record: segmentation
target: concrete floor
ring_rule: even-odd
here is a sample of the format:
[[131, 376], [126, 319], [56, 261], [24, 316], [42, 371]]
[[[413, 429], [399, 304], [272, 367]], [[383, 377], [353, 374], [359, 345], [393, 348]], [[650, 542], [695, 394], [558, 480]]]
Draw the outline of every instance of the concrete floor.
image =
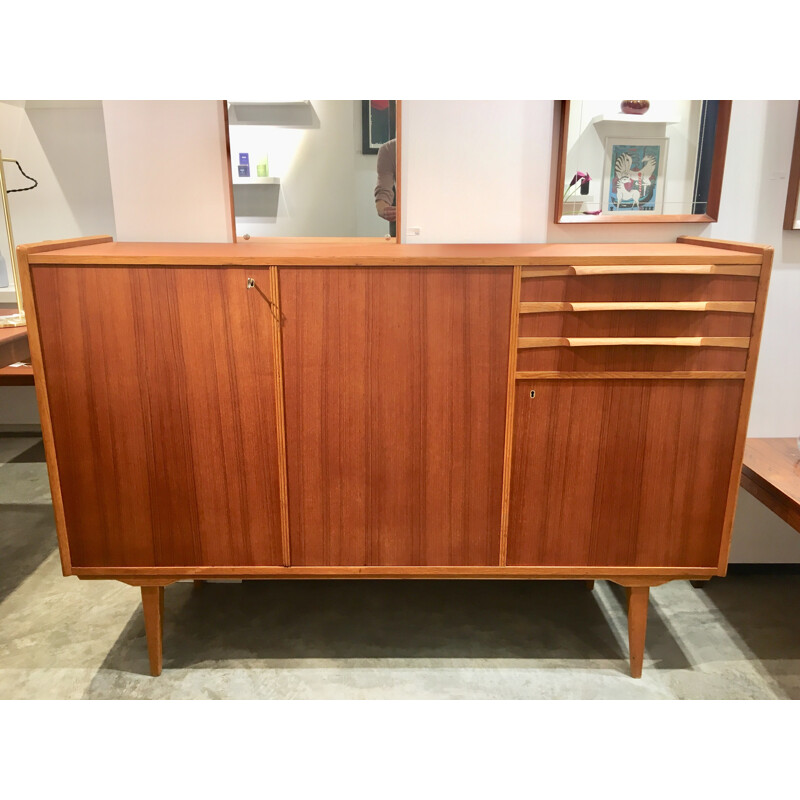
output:
[[592, 593], [580, 582], [499, 581], [281, 581], [173, 584], [165, 592], [164, 671], [160, 678], [150, 678], [139, 590], [120, 583], [62, 578], [41, 440], [0, 437], [0, 698], [155, 698], [266, 698], [541, 699], [545, 698], [668, 699], [763, 699], [800, 697], [800, 617], [795, 610], [800, 591], [800, 574], [752, 574], [712, 580], [706, 589], [695, 590], [686, 582], [676, 582], [652, 589], [643, 679], [634, 681], [628, 674], [626, 621], [622, 589], [599, 581]]

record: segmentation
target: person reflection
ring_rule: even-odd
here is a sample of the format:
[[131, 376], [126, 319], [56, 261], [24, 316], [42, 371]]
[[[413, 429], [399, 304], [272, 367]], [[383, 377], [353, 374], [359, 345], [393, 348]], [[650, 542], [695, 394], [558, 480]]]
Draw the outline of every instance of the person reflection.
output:
[[390, 223], [390, 235], [396, 237], [396, 139], [395, 137], [379, 147], [377, 158], [377, 184], [374, 191], [375, 202], [378, 215]]

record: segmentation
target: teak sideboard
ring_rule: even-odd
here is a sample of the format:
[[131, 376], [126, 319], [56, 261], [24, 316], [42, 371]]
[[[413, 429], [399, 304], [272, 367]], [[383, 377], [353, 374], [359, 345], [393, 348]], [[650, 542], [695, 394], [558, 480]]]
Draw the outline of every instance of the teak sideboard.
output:
[[627, 588], [631, 672], [641, 675], [649, 588], [674, 579], [704, 580], [725, 574], [772, 256], [768, 247], [683, 237], [669, 244], [407, 245], [378, 241], [254, 241], [236, 244], [124, 244], [104, 237], [20, 246], [19, 254], [29, 333], [63, 572], [84, 579], [116, 579], [141, 588], [151, 672], [161, 672], [164, 586], [179, 580], [215, 578], [513, 578], [611, 580]]

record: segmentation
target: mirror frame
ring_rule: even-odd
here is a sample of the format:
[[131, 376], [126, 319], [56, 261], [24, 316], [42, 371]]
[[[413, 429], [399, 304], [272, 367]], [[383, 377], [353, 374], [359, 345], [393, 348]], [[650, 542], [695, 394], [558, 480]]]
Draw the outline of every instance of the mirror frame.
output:
[[[395, 100], [395, 123], [397, 144], [396, 167], [396, 195], [397, 199], [396, 236], [390, 238], [388, 242], [396, 244], [402, 243], [401, 228], [402, 217], [401, 204], [402, 124], [402, 100]], [[234, 244], [245, 241], [243, 237], [237, 237], [236, 228], [233, 189], [233, 181], [229, 127], [228, 100], [221, 101], [223, 117], [222, 122], [225, 134], [225, 142], [227, 162], [228, 188], [231, 218], [232, 242]], [[246, 241], [268, 241], [273, 240], [305, 242], [322, 242], [332, 237], [321, 237], [251, 237]], [[375, 238], [385, 241], [385, 237], [365, 237], [333, 237], [338, 241], [363, 242]]]
[[640, 224], [663, 223], [708, 223], [718, 221], [719, 208], [732, 105], [732, 100], [719, 100], [719, 106], [714, 143], [707, 209], [706, 214], [654, 214], [609, 216], [599, 215], [563, 215], [563, 200], [567, 152], [567, 129], [569, 117], [570, 100], [556, 101], [556, 112], [560, 114], [558, 145], [558, 161], [555, 178], [554, 193], [555, 197], [554, 210], [554, 223], [559, 224]]
[[788, 183], [787, 196], [783, 230], [798, 230], [800, 227], [797, 223], [798, 217], [798, 199], [800, 195], [800, 103], [799, 103], [790, 171]]

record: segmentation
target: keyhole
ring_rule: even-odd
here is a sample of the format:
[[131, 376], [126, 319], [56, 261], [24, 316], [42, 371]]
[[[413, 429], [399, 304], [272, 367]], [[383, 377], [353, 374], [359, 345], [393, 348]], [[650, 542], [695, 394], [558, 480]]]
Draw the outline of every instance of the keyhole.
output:
[[255, 280], [252, 278], [248, 278], [247, 281], [247, 289], [251, 289], [255, 287]]
[[535, 398], [535, 390], [531, 390], [530, 393], [530, 397], [531, 399]]

